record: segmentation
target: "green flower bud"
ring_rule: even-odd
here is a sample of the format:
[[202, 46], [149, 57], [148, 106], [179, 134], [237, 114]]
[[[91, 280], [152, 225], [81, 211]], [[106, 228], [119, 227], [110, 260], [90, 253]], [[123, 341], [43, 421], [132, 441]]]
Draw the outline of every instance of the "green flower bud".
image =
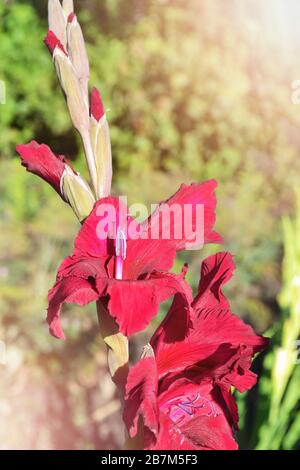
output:
[[64, 14], [66, 19], [68, 18], [70, 14], [74, 12], [74, 4], [73, 0], [63, 0], [62, 6]]
[[83, 95], [79, 80], [72, 64], [69, 58], [58, 46], [53, 53], [53, 58], [59, 80], [65, 95], [70, 114], [74, 127], [82, 134], [86, 133], [89, 128], [89, 116], [88, 105]]
[[97, 179], [97, 196], [100, 198], [108, 196], [111, 192], [112, 172], [112, 157], [110, 136], [108, 123], [101, 99], [100, 94], [96, 88], [92, 89], [91, 102], [90, 134], [96, 167]]
[[66, 47], [67, 41], [67, 34], [66, 30], [67, 24], [66, 19], [63, 12], [61, 4], [59, 0], [48, 0], [48, 16], [49, 28], [56, 36], [60, 41], [64, 47]]
[[70, 205], [74, 211], [80, 222], [83, 222], [85, 218], [89, 215], [93, 208], [95, 201], [95, 199], [90, 188], [83, 178], [78, 174], [74, 173], [74, 171], [66, 164], [65, 170], [63, 176], [61, 180], [61, 190], [66, 200]]
[[78, 78], [82, 86], [83, 92], [85, 96], [86, 101], [88, 102], [88, 84], [90, 73], [89, 62], [86, 49], [82, 31], [79, 23], [75, 14], [71, 13], [68, 18], [67, 32], [68, 52], [72, 63], [76, 72]]

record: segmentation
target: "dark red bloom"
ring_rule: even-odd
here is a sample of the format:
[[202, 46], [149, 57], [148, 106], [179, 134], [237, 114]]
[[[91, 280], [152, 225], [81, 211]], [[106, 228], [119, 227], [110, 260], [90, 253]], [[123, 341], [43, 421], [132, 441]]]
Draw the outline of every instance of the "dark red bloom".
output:
[[234, 267], [231, 255], [227, 253], [220, 253], [207, 259], [202, 265], [202, 270], [198, 293], [192, 304], [193, 310], [183, 309], [182, 297], [176, 296], [166, 318], [151, 339], [152, 355], [143, 358], [130, 370], [126, 390], [124, 420], [131, 436], [142, 435], [145, 449], [203, 449], [226, 450], [238, 448], [231, 429], [237, 429], [238, 417], [237, 407], [230, 388], [235, 387], [241, 392], [252, 387], [256, 381], [256, 375], [250, 370], [253, 354], [264, 349], [268, 343], [267, 339], [257, 336], [251, 328], [231, 313], [229, 305], [221, 289], [223, 284], [229, 280], [232, 274]]
[[[213, 230], [215, 219], [215, 202], [214, 190], [217, 183], [213, 180], [202, 184], [185, 185], [163, 206], [163, 210], [175, 203], [179, 206], [191, 205], [193, 214], [191, 225], [180, 238], [169, 237], [165, 239], [159, 231], [159, 221], [158, 212], [145, 223], [140, 225], [129, 215], [127, 207], [114, 197], [104, 198], [97, 202], [92, 212], [83, 225], [75, 242], [73, 254], [64, 261], [59, 269], [56, 283], [49, 295], [48, 321], [51, 333], [61, 339], [63, 335], [60, 323], [60, 309], [63, 302], [74, 302], [82, 305], [94, 300], [101, 300], [119, 326], [122, 333], [127, 336], [144, 329], [157, 312], [160, 303], [176, 293], [180, 299], [184, 308], [188, 308], [192, 300], [191, 291], [182, 274], [178, 275], [170, 273], [177, 250], [184, 249], [186, 242], [191, 243], [193, 224], [197, 221], [194, 213], [200, 203], [204, 205], [204, 220], [198, 221], [198, 232], [203, 230], [205, 243], [221, 241], [221, 237]], [[158, 238], [151, 238], [148, 231], [151, 226], [158, 234]], [[106, 217], [111, 212], [116, 213], [112, 224], [108, 223]], [[176, 219], [170, 218], [173, 229]]]
[[15, 148], [21, 157], [22, 165], [30, 172], [35, 174], [43, 179], [50, 184], [61, 197], [65, 200], [61, 188], [61, 180], [65, 169], [65, 165], [68, 163], [64, 156], [60, 155], [55, 155], [47, 145], [39, 144], [35, 141], [33, 141], [25, 145], [19, 145]]

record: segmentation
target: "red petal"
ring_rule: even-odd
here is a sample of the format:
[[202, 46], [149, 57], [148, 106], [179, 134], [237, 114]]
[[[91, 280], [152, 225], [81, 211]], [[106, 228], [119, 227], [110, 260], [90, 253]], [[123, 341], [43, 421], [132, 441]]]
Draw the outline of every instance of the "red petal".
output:
[[229, 253], [225, 252], [221, 252], [211, 256], [203, 261], [201, 269], [201, 275], [198, 290], [198, 294], [193, 303], [194, 308], [197, 309], [207, 307], [211, 308], [217, 305], [221, 308], [227, 308], [229, 304], [225, 296], [223, 295], [222, 290], [223, 285], [227, 283], [232, 277], [235, 266], [233, 262], [233, 256]]
[[49, 304], [47, 316], [47, 321], [49, 325], [51, 334], [57, 338], [61, 339], [65, 338], [61, 325], [60, 314], [61, 308], [63, 303], [74, 303], [82, 306], [98, 299], [99, 295], [98, 293], [87, 280], [75, 277], [69, 277], [57, 282], [53, 288], [49, 292]]
[[257, 375], [250, 370], [244, 370], [240, 369], [240, 373], [238, 374], [236, 373], [226, 377], [226, 380], [230, 382], [240, 393], [244, 393], [245, 391], [249, 390], [256, 384], [257, 380]]
[[260, 336], [256, 335], [251, 326], [247, 325], [235, 315], [234, 315], [228, 310], [220, 310], [217, 308], [206, 308], [195, 313], [194, 328], [191, 332], [191, 337], [195, 341], [207, 344], [222, 344], [227, 343], [233, 346], [247, 345], [253, 347], [253, 352], [257, 352], [263, 350], [269, 341]]
[[62, 198], [63, 196], [60, 189], [60, 183], [65, 167], [66, 159], [62, 156], [56, 156], [49, 147], [43, 144], [39, 145], [37, 142], [33, 141], [25, 145], [19, 145], [15, 148], [21, 157], [22, 164], [28, 171], [37, 175], [49, 183], [57, 192]]
[[127, 254], [124, 266], [124, 279], [135, 279], [144, 274], [150, 273], [155, 270], [169, 271], [172, 267], [176, 255], [176, 251], [170, 244], [163, 242], [165, 241], [138, 238], [140, 239], [128, 240], [127, 247]]
[[233, 386], [241, 392], [243, 392], [253, 387], [256, 382], [257, 376], [252, 372], [250, 370], [253, 354], [253, 348], [245, 346], [235, 347], [235, 348], [228, 344], [223, 343], [219, 347], [213, 354], [195, 364], [192, 368], [188, 369], [182, 373], [191, 379], [195, 380], [213, 379], [220, 385]]
[[142, 359], [130, 370], [127, 381], [126, 388], [125, 404], [123, 418], [131, 437], [133, 437], [137, 434], [139, 417], [141, 417], [145, 426], [155, 435], [157, 434], [159, 425], [158, 418], [157, 393], [158, 382], [156, 366], [154, 358], [150, 357]]
[[104, 116], [105, 112], [102, 100], [100, 93], [97, 88], [93, 87], [91, 94], [91, 114], [94, 118], [95, 120], [99, 122], [102, 117]]
[[175, 294], [173, 302], [168, 313], [162, 322], [153, 335], [151, 339], [151, 344], [153, 348], [157, 353], [167, 343], [173, 343], [177, 342], [182, 341], [186, 338], [189, 328], [191, 327], [190, 310], [187, 305], [186, 299], [180, 294]]
[[198, 450], [191, 442], [184, 438], [184, 437], [180, 430], [165, 414], [161, 412], [159, 416], [159, 421], [160, 429], [159, 434], [156, 440], [152, 441], [154, 444], [150, 442], [150, 445], [146, 447], [146, 450]]
[[57, 279], [59, 280], [65, 277], [71, 277], [69, 276], [77, 277], [85, 279], [94, 278], [92, 279], [103, 278], [107, 278], [107, 274], [105, 265], [107, 260], [107, 257], [97, 258], [78, 258], [73, 256], [71, 257], [67, 257], [61, 264], [58, 270]]
[[74, 250], [73, 255], [80, 257], [85, 256], [97, 257], [113, 255], [115, 254], [115, 244], [114, 240], [116, 231], [116, 226], [122, 226], [123, 222], [127, 223], [127, 217], [128, 209], [119, 199], [112, 197], [107, 197], [98, 201], [95, 205], [92, 212], [85, 221], [75, 241]]
[[[144, 228], [151, 234], [157, 234], [159, 239], [168, 239], [173, 247], [177, 250], [200, 246], [204, 243], [222, 243], [222, 237], [212, 230], [215, 223], [215, 212], [216, 204], [215, 189], [217, 184], [215, 180], [211, 180], [201, 184], [182, 185], [175, 195], [165, 202], [160, 204], [156, 210], [144, 224]], [[199, 206], [203, 206], [204, 210], [204, 221], [201, 216], [201, 213], [197, 214]], [[172, 214], [170, 215], [170, 209]]]
[[216, 417], [212, 417], [201, 415], [193, 419], [188, 423], [181, 427], [180, 429], [186, 440], [200, 450], [237, 450], [238, 446], [232, 435], [232, 432], [228, 423], [224, 415], [221, 414]]
[[227, 253], [218, 253], [208, 258], [203, 262], [201, 272], [201, 277], [198, 294], [193, 303], [193, 307], [195, 311], [193, 319], [193, 330], [191, 330], [191, 337], [203, 344], [218, 344], [227, 343], [233, 346], [238, 346], [243, 345], [253, 347], [252, 354], [262, 350], [266, 347], [268, 340], [260, 336], [256, 335], [252, 328], [246, 324], [229, 310], [229, 304], [222, 292], [222, 287], [232, 276], [234, 265], [231, 254]]
[[58, 270], [56, 285], [49, 291], [49, 304], [47, 320], [50, 326], [50, 332], [57, 338], [65, 338], [61, 328], [60, 315], [61, 308], [63, 303], [75, 303], [79, 305], [85, 305], [97, 299], [102, 295], [107, 285], [107, 276], [105, 266], [106, 259], [67, 257], [62, 263]]
[[245, 346], [241, 346], [233, 357], [231, 362], [233, 363], [222, 379], [221, 378], [222, 382], [226, 383], [235, 387], [238, 391], [242, 393], [252, 388], [256, 383], [257, 379], [257, 375], [250, 370], [251, 364], [252, 364], [253, 348]]
[[197, 363], [206, 359], [210, 356], [217, 350], [218, 346], [211, 344], [210, 345], [193, 343], [188, 341], [183, 342], [179, 342], [172, 344], [164, 344], [160, 350], [155, 352], [159, 377], [162, 378], [165, 374], [177, 372], [192, 366]]
[[223, 406], [224, 413], [228, 421], [233, 428], [238, 431], [239, 430], [238, 425], [239, 417], [238, 412], [238, 408], [234, 397], [231, 392], [231, 386], [226, 387], [224, 384], [220, 384], [220, 386], [214, 388], [214, 393], [218, 402], [220, 403], [224, 402], [224, 408]]
[[191, 297], [191, 290], [181, 276], [169, 273], [153, 273], [150, 278], [146, 280], [130, 281], [111, 281], [108, 288], [108, 292], [110, 299], [108, 306], [108, 310], [118, 323], [120, 330], [124, 335], [129, 336], [144, 329], [156, 314], [159, 308], [159, 304], [173, 295], [180, 293], [188, 299]]
[[[186, 339], [189, 330], [192, 326], [191, 319], [190, 299], [189, 295], [183, 296], [177, 293], [174, 297], [173, 302], [166, 316], [151, 338], [151, 347], [155, 350], [157, 357], [161, 350], [168, 346], [171, 343], [181, 342]], [[181, 274], [184, 280], [187, 270], [187, 265], [184, 265]]]

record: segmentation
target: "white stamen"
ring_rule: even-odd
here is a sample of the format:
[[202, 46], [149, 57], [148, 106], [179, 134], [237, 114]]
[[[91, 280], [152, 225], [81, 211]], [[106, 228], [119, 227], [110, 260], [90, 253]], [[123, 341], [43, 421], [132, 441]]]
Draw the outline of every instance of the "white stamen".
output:
[[124, 231], [119, 227], [118, 226], [116, 240], [115, 253], [117, 257], [121, 257], [124, 261], [126, 258], [127, 245], [126, 238]]

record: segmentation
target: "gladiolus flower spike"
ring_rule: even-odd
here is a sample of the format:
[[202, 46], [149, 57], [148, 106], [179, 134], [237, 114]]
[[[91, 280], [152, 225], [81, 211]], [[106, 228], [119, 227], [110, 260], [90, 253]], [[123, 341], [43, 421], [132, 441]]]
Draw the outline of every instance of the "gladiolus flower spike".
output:
[[[268, 340], [255, 334], [253, 329], [232, 313], [229, 303], [222, 291], [222, 287], [232, 276], [234, 269], [233, 257], [227, 252], [218, 253], [203, 261], [197, 295], [193, 297], [191, 288], [186, 280], [187, 264], [178, 275], [171, 271], [177, 252], [209, 243], [223, 243], [222, 237], [214, 231], [216, 202], [215, 191], [218, 182], [212, 179], [201, 184], [182, 185], [172, 197], [159, 205], [149, 218], [140, 223], [132, 217], [123, 201], [111, 195], [112, 161], [109, 125], [100, 93], [95, 87], [89, 92], [89, 63], [81, 28], [74, 10], [73, 0], [48, 0], [49, 31], [44, 41], [51, 54], [59, 82], [64, 94], [72, 123], [81, 137], [91, 181], [91, 186], [73, 168], [64, 156], [55, 154], [48, 146], [33, 141], [25, 145], [18, 145], [17, 150], [26, 169], [46, 181], [73, 210], [82, 225], [75, 240], [73, 251], [59, 266], [55, 283], [48, 295], [47, 320], [51, 334], [57, 338], [65, 338], [61, 323], [61, 310], [64, 303], [73, 303], [83, 306], [96, 301], [100, 330], [107, 348], [109, 372], [120, 392], [124, 406], [123, 418], [128, 432], [128, 446], [152, 450], [237, 450], [235, 434], [238, 430], [238, 410], [233, 394], [234, 387], [242, 394], [256, 383], [257, 377], [251, 370], [252, 358], [267, 347]], [[145, 329], [158, 312], [160, 304], [172, 296], [174, 300], [167, 314], [144, 349], [139, 360], [129, 369], [129, 354], [128, 337]], [[189, 210], [188, 224], [183, 215], [187, 206]], [[104, 215], [113, 211], [112, 220], [106, 220]]]

